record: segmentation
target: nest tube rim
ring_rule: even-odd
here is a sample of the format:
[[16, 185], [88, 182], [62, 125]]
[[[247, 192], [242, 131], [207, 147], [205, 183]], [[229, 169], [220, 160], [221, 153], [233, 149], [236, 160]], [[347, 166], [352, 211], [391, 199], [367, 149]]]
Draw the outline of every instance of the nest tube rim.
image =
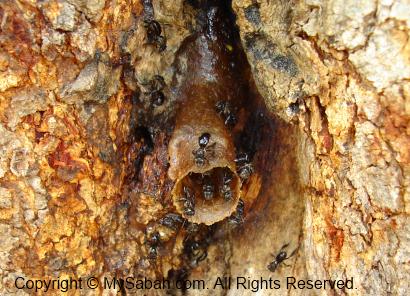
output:
[[[241, 197], [241, 180], [236, 172], [235, 165], [230, 163], [225, 159], [226, 163], [216, 165], [212, 165], [202, 168], [196, 168], [194, 167], [188, 170], [177, 179], [171, 192], [173, 204], [178, 212], [186, 219], [190, 222], [194, 223], [210, 225], [219, 222], [232, 215], [235, 211]], [[211, 205], [206, 205], [203, 202], [201, 205], [197, 205], [198, 197], [195, 197], [195, 214], [191, 216], [184, 213], [184, 208], [180, 200], [182, 191], [183, 181], [191, 174], [202, 174], [217, 169], [228, 169], [232, 175], [233, 188], [231, 187], [233, 194], [231, 201], [224, 201], [222, 208], [219, 202], [215, 207], [215, 204]]]

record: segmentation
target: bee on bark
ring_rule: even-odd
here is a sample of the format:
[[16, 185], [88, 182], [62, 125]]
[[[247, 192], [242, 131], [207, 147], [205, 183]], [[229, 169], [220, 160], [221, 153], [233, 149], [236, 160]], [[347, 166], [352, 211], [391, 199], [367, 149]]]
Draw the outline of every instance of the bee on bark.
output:
[[250, 176], [254, 171], [252, 164], [247, 153], [240, 153], [235, 160], [235, 162], [237, 166], [237, 171], [241, 179], [244, 180], [248, 179]]
[[166, 44], [166, 37], [164, 36], [158, 36], [156, 40], [156, 44], [159, 51], [159, 52], [163, 52], [166, 48], [167, 47]]
[[228, 223], [233, 226], [235, 227], [243, 223], [244, 219], [243, 220], [244, 210], [244, 203], [242, 199], [239, 199], [239, 201], [236, 210], [228, 219]]
[[160, 90], [162, 90], [166, 85], [166, 84], [163, 77], [159, 75], [154, 75], [153, 78], [150, 83], [151, 83], [153, 89]]
[[157, 246], [149, 246], [148, 254], [148, 258], [151, 259], [156, 259], [158, 254], [157, 253]]
[[163, 36], [161, 36], [162, 30], [161, 26], [158, 21], [150, 19], [144, 21], [144, 25], [146, 29], [147, 35], [147, 40], [149, 44], [154, 44], [158, 49], [160, 53], [166, 49], [166, 38]]
[[233, 109], [228, 101], [218, 101], [215, 106], [215, 108], [218, 114], [223, 118], [224, 122], [225, 125], [232, 128], [237, 122], [236, 116], [235, 115]]
[[198, 142], [199, 148], [196, 150], [192, 151], [194, 158], [195, 164], [198, 166], [203, 166], [206, 164], [207, 160], [207, 156], [213, 156], [214, 154], [214, 147], [216, 143], [209, 145], [209, 143], [211, 135], [208, 133], [204, 133], [198, 138]]
[[184, 252], [188, 258], [189, 260], [189, 264], [192, 268], [193, 267], [197, 266], [199, 263], [207, 258], [207, 248], [206, 244], [197, 241], [192, 239], [193, 240], [189, 239], [184, 242]]
[[229, 172], [225, 172], [222, 181], [222, 185], [220, 191], [220, 192], [223, 197], [225, 201], [230, 201], [233, 197], [233, 193], [231, 187], [231, 183], [233, 178], [231, 173]]
[[189, 222], [186, 226], [186, 230], [189, 236], [196, 234], [200, 229], [200, 225], [196, 223], [193, 223]]
[[184, 210], [184, 214], [190, 216], [196, 215], [195, 214], [195, 197], [191, 190], [186, 186], [184, 186], [183, 189], [184, 192], [182, 198], [181, 196], [180, 200], [183, 204]]
[[162, 76], [158, 75], [155, 75], [152, 80], [145, 84], [147, 87], [148, 91], [144, 93], [145, 95], [149, 97], [149, 101], [155, 106], [157, 107], [163, 104], [165, 100], [165, 97], [162, 91], [166, 85], [164, 80]]
[[165, 100], [165, 95], [161, 92], [163, 91], [155, 91], [150, 94], [152, 104], [157, 107], [162, 105], [163, 104]]
[[290, 244], [286, 244], [284, 245], [283, 245], [279, 252], [276, 256], [274, 260], [270, 263], [269, 263], [267, 267], [271, 272], [275, 272], [276, 270], [282, 262], [288, 259], [293, 256], [296, 252], [297, 249], [296, 249], [288, 256], [287, 257], [287, 252], [283, 250]]
[[148, 258], [151, 259], [156, 259], [157, 257], [157, 249], [160, 243], [160, 235], [158, 231], [155, 231], [155, 232], [148, 236], [147, 240], [146, 238], [146, 243], [148, 247]]
[[184, 222], [184, 219], [178, 214], [173, 213], [169, 213], [162, 217], [159, 221], [161, 225], [165, 226], [175, 231], [177, 230], [178, 226]]
[[160, 25], [158, 21], [151, 19], [148, 19], [144, 20], [144, 25], [146, 29], [147, 34], [147, 38], [149, 42], [151, 42], [155, 41], [156, 37], [161, 35], [162, 31], [161, 25]]
[[183, 267], [183, 268], [175, 270], [176, 269], [171, 269], [168, 273], [167, 281], [168, 280], [169, 280], [174, 283], [178, 282], [182, 284], [177, 289], [174, 285], [174, 287], [170, 287], [170, 289], [166, 290], [165, 295], [170, 296], [186, 295], [187, 293], [188, 288], [187, 281], [189, 275], [189, 271], [187, 268]]

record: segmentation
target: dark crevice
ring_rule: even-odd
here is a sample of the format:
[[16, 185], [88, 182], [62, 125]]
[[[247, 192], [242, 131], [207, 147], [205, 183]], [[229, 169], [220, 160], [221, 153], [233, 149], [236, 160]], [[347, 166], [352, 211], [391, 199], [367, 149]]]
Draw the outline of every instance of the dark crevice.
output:
[[[212, 244], [222, 245], [228, 243], [232, 247], [231, 239], [236, 235], [243, 235], [243, 224], [247, 220], [245, 216], [251, 207], [246, 202], [233, 213], [231, 217], [211, 226], [196, 225], [176, 215], [169, 196], [173, 183], [167, 176], [167, 145], [174, 128], [175, 116], [181, 88], [179, 76], [186, 79], [193, 73], [198, 76], [209, 74], [215, 79], [219, 101], [226, 104], [222, 111], [218, 111], [234, 141], [236, 153], [246, 153], [255, 167], [255, 175], [260, 170], [270, 170], [263, 158], [268, 154], [268, 159], [274, 161], [277, 154], [272, 146], [271, 136], [275, 131], [277, 124], [268, 111], [256, 88], [236, 24], [236, 17], [231, 6], [231, 1], [208, 0], [185, 1], [186, 8], [194, 12], [196, 22], [192, 35], [186, 38], [177, 52], [174, 68], [175, 74], [172, 83], [166, 86], [175, 99], [167, 112], [157, 112], [153, 106], [145, 104], [143, 99], [146, 94], [143, 89], [135, 91], [129, 97], [130, 111], [128, 152], [127, 185], [128, 221], [130, 230], [144, 228], [145, 244], [141, 246], [145, 260], [149, 261], [150, 268], [159, 274], [161, 257], [169, 253], [178, 236], [183, 236], [183, 252], [179, 255], [182, 263], [178, 266], [174, 266], [165, 277], [172, 280], [189, 278], [191, 271], [207, 261], [207, 249]], [[134, 216], [138, 214], [140, 197], [136, 192], [152, 195], [154, 203], [160, 202], [163, 207], [161, 217], [171, 214], [175, 221], [167, 220], [165, 224], [173, 233], [173, 237], [163, 241], [160, 237], [153, 242], [152, 234], [165, 225], [159, 216], [157, 221], [150, 221], [147, 227], [135, 221]], [[154, 13], [151, 1], [143, 0], [145, 18], [153, 19]], [[184, 57], [197, 57], [192, 64], [181, 66], [177, 58]], [[202, 57], [210, 52], [217, 66], [207, 65]], [[285, 61], [277, 60], [276, 67], [292, 68]], [[258, 16], [254, 8], [248, 8], [248, 14], [254, 18]], [[135, 274], [143, 273], [135, 263]], [[126, 57], [118, 62], [129, 65]], [[187, 90], [193, 86], [188, 84]], [[127, 66], [130, 73], [134, 72]], [[243, 186], [247, 186], [246, 179]], [[231, 274], [227, 269], [226, 274]]]
[[135, 134], [133, 136], [134, 140], [140, 142], [141, 144], [135, 160], [134, 161], [134, 168], [137, 173], [141, 170], [145, 156], [153, 151], [154, 147], [152, 136], [148, 128], [144, 126], [138, 126], [135, 130], [133, 134]]

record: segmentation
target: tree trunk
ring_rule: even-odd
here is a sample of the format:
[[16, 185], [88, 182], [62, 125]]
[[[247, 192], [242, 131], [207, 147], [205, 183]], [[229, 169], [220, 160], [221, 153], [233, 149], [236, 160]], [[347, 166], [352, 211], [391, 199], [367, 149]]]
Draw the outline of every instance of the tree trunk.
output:
[[[84, 279], [81, 289], [69, 288], [71, 295], [166, 295], [253, 295], [256, 290], [262, 295], [407, 295], [410, 290], [410, 231], [409, 227], [410, 177], [410, 5], [407, 0], [375, 1], [308, 0], [304, 1], [260, 0], [176, 0], [93, 0], [5, 1], [0, 2], [0, 295], [61, 294], [63, 287], [31, 289], [28, 280]], [[191, 178], [183, 186], [192, 186], [196, 207], [211, 208], [207, 216], [222, 206], [226, 191], [215, 189], [213, 207], [203, 206], [213, 202], [198, 198], [208, 175], [218, 188], [229, 183], [224, 171], [213, 173], [195, 167], [199, 152], [204, 152], [205, 169], [212, 160], [212, 132], [209, 146], [190, 152], [197, 145], [199, 124], [206, 126], [202, 110], [212, 113], [209, 130], [216, 126], [229, 141], [229, 155], [247, 152], [250, 162], [236, 160], [235, 187], [239, 177], [251, 173], [249, 178], [242, 178], [240, 200], [236, 196], [229, 201], [228, 215], [237, 206], [231, 217], [207, 218], [207, 225], [190, 223], [197, 220], [186, 213], [187, 199], [172, 196], [175, 180], [169, 176], [169, 142], [174, 135], [174, 124], [196, 107], [189, 120], [193, 131], [186, 131], [187, 152], [174, 156], [190, 163], [200, 177]], [[205, 279], [209, 289], [148, 289], [142, 292], [134, 287], [104, 287], [104, 279], [118, 278], [186, 280]], [[353, 280], [353, 288], [291, 288], [291, 276], [298, 280]], [[266, 279], [278, 280], [280, 288], [241, 286], [239, 276], [249, 280]], [[217, 276], [234, 278], [230, 290], [214, 286]], [[275, 268], [267, 268], [282, 249], [287, 258]], [[100, 285], [96, 290], [87, 286], [89, 277], [97, 277]], [[195, 96], [208, 101], [211, 107], [195, 103]], [[234, 166], [230, 155], [229, 170]]]

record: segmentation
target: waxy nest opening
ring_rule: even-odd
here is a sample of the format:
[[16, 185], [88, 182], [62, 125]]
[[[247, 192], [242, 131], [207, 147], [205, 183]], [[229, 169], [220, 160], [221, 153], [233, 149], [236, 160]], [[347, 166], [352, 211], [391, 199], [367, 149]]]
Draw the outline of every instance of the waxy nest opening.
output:
[[[194, 223], [202, 223], [210, 225], [222, 220], [231, 215], [236, 209], [240, 196], [240, 179], [233, 168], [225, 166], [226, 167], [216, 167], [204, 172], [195, 171], [195, 170], [189, 172], [177, 181], [172, 192], [173, 201], [176, 208], [185, 218]], [[194, 197], [195, 207], [195, 215], [186, 215], [183, 199], [185, 194], [184, 190], [184, 186], [189, 188]], [[227, 174], [231, 176], [231, 180], [229, 184], [229, 189], [231, 192], [231, 198], [227, 200], [224, 196], [223, 186], [224, 184], [224, 178]], [[210, 182], [214, 189], [213, 196], [211, 199], [207, 200], [204, 195], [204, 184]]]

